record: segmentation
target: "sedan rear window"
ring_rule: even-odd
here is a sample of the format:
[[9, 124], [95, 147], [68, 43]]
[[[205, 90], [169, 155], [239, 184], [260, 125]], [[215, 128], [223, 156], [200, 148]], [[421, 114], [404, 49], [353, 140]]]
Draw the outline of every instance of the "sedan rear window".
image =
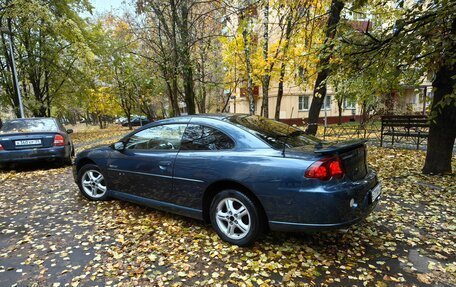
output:
[[53, 119], [17, 119], [15, 120], [7, 121], [1, 126], [0, 133], [13, 133], [34, 132], [55, 132], [59, 130], [59, 129], [56, 123]]
[[225, 119], [259, 137], [275, 149], [282, 149], [283, 147], [292, 148], [318, 144], [321, 140], [313, 136], [305, 134], [305, 132], [297, 128], [278, 121], [267, 119], [267, 118], [255, 115], [235, 115]]
[[182, 139], [181, 150], [213, 150], [228, 150], [234, 148], [234, 141], [222, 132], [216, 129], [211, 127], [191, 124], [189, 124], [186, 129]]

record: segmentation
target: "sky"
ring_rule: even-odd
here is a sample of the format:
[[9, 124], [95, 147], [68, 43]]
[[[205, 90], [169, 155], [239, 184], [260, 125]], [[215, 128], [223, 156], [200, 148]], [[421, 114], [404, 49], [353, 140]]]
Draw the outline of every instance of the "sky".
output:
[[116, 12], [116, 10], [121, 10], [119, 9], [123, 6], [122, 2], [127, 2], [128, 4], [128, 0], [127, 1], [123, 0], [90, 0], [90, 1], [94, 8], [93, 12], [94, 16], [95, 14], [99, 14], [113, 10], [113, 12]]

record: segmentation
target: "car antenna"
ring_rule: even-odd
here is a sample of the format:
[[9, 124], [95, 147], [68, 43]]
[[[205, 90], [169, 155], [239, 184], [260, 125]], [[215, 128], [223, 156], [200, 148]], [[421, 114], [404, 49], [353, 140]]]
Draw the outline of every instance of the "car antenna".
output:
[[[287, 142], [289, 135], [289, 130], [291, 125], [288, 125], [286, 133], [285, 141], [284, 141], [282, 153], [283, 157], [285, 157], [285, 151]], [[290, 118], [291, 120], [292, 118], [292, 117], [294, 110], [294, 106], [293, 106], [291, 111]]]

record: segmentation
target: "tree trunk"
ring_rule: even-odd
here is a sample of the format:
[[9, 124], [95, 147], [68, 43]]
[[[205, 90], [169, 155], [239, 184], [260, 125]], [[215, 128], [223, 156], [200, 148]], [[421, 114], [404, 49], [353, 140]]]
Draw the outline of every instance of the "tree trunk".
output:
[[101, 116], [98, 116], [99, 126], [100, 129], [103, 129], [103, 122]]
[[[229, 101], [231, 98], [232, 93], [231, 90], [230, 91], [227, 95], [227, 97], [224, 101], [224, 105], [222, 109], [221, 110], [222, 113], [228, 112]], [[222, 99], [224, 94], [222, 91]]]
[[338, 124], [341, 125], [342, 123], [342, 111], [343, 97], [342, 97], [338, 99], [337, 98], [338, 112]]
[[306, 133], [314, 135], [316, 134], [318, 127], [318, 121], [321, 108], [323, 104], [327, 89], [326, 81], [330, 73], [329, 65], [332, 54], [331, 50], [333, 45], [331, 43], [335, 36], [338, 22], [339, 24], [341, 12], [344, 6], [343, 2], [339, 0], [332, 0], [331, 7], [330, 7], [325, 38], [325, 45], [327, 45], [322, 52], [318, 66], [318, 70], [319, 70], [315, 84], [313, 96], [309, 112], [309, 125]]
[[126, 114], [127, 118], [128, 126], [129, 130], [132, 130], [131, 117], [131, 113], [129, 112]]
[[[167, 78], [166, 80], [165, 80], [168, 93], [169, 105], [168, 109], [169, 111], [169, 115], [170, 117], [177, 116], [179, 111], [177, 110], [176, 112], [176, 106], [178, 107], [177, 102], [176, 104], [177, 99], [175, 99], [173, 90], [174, 84], [174, 80], [171, 84]], [[163, 114], [163, 117], [169, 116], [167, 115]], [[176, 84], [177, 86], [177, 81]]]
[[199, 109], [199, 113], [206, 113], [206, 106], [207, 92], [205, 84], [203, 82], [202, 89], [202, 94], [200, 107]]
[[139, 107], [140, 111], [146, 115], [147, 119], [151, 122], [154, 120], [155, 116], [155, 108], [150, 104], [147, 101], [144, 97], [140, 97], [139, 100]]
[[437, 73], [433, 85], [434, 95], [431, 107], [431, 119], [428, 140], [427, 150], [425, 163], [422, 171], [426, 174], [443, 174], [452, 172], [451, 162], [452, 158], [452, 153], [456, 136], [456, 103], [454, 99], [446, 103], [442, 108], [441, 104], [445, 96], [450, 96], [453, 92], [453, 88], [456, 84], [456, 63], [442, 66]]
[[199, 99], [195, 98], [196, 101], [198, 106], [198, 112], [203, 114], [206, 113], [207, 88], [206, 85], [206, 69], [205, 67], [206, 63], [205, 54], [208, 52], [204, 49], [199, 55], [200, 61], [199, 67], [200, 81], [201, 82], [200, 87], [200, 91], [201, 93]]
[[242, 33], [244, 45], [244, 54], [246, 63], [247, 77], [247, 96], [249, 100], [249, 111], [251, 115], [253, 115], [255, 111], [255, 102], [253, 92], [252, 66], [250, 57], [251, 55], [249, 39], [249, 19], [246, 19], [247, 23], [244, 24], [243, 32]]
[[162, 111], [162, 117], [165, 118], [168, 116], [167, 113], [167, 109], [166, 111], [165, 104], [162, 102], [160, 102], [160, 106]]
[[[266, 64], [268, 63], [268, 58], [269, 50], [268, 46], [269, 36], [269, 32], [268, 28], [269, 24], [269, 0], [266, 0], [265, 3], [264, 9], [263, 30], [264, 28], [263, 39], [264, 42], [263, 47], [263, 58]], [[269, 118], [269, 101], [268, 97], [270, 77], [268, 66], [269, 65], [265, 65], [264, 73], [263, 78], [262, 97], [263, 95], [262, 104], [262, 108], [263, 116]]]
[[279, 120], [280, 118], [280, 111], [281, 103], [283, 96], [283, 84], [286, 67], [286, 63], [284, 62], [282, 62], [280, 71], [280, 75], [278, 89], [276, 105], [275, 114], [275, 120]]
[[175, 0], [171, 0], [170, 5], [172, 13], [172, 35], [171, 35], [173, 55], [172, 60], [172, 91], [171, 96], [173, 100], [171, 104], [172, 104], [172, 108], [173, 116], [180, 116], [180, 111], [178, 103], [178, 83], [177, 79], [178, 75], [179, 57], [179, 49], [177, 39], [177, 9], [176, 5]]
[[179, 116], [181, 115], [179, 106], [178, 93], [178, 89], [177, 74], [173, 74], [172, 77], [172, 85], [171, 96], [173, 100], [172, 103], [172, 110], [173, 114], [170, 116]]
[[282, 102], [283, 94], [283, 84], [286, 68], [286, 59], [287, 59], [286, 55], [288, 51], [290, 39], [291, 38], [292, 26], [292, 17], [289, 17], [287, 21], [285, 35], [285, 39], [286, 41], [283, 50], [283, 56], [280, 72], [280, 73], [277, 98], [275, 112], [275, 117], [274, 115], [275, 120], [279, 120], [280, 116], [281, 100]]
[[34, 111], [34, 116], [39, 117], [46, 117], [47, 112], [47, 108], [46, 107], [43, 103], [41, 103], [39, 108], [35, 113]]
[[191, 115], [196, 113], [195, 104], [194, 90], [193, 67], [191, 59], [190, 42], [190, 37], [188, 24], [189, 10], [186, 1], [181, 1], [181, 25], [180, 29], [181, 39], [182, 43], [181, 44], [182, 49], [181, 54], [184, 66], [183, 69], [184, 91], [188, 114]]
[[361, 126], [364, 126], [367, 120], [368, 116], [368, 109], [367, 102], [365, 99], [362, 103], [361, 108]]
[[51, 103], [52, 101], [50, 93], [49, 82], [49, 77], [48, 73], [45, 73], [45, 81], [44, 86], [45, 84], [46, 98], [45, 97], [46, 105], [46, 111], [47, 117], [51, 117]]

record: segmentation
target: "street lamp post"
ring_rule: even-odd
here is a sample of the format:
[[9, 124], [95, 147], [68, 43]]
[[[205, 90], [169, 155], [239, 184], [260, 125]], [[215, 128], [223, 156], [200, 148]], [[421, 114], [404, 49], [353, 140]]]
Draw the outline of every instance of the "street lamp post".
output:
[[20, 110], [21, 118], [24, 118], [24, 110], [22, 101], [22, 97], [19, 85], [19, 83], [14, 56], [13, 43], [12, 45], [13, 39], [12, 41], [13, 33], [8, 28], [4, 27], [0, 27], [0, 30], [5, 33], [9, 35], [8, 39], [9, 47], [9, 51], [11, 59], [12, 69], [12, 74], [15, 88], [16, 94], [18, 98]]

